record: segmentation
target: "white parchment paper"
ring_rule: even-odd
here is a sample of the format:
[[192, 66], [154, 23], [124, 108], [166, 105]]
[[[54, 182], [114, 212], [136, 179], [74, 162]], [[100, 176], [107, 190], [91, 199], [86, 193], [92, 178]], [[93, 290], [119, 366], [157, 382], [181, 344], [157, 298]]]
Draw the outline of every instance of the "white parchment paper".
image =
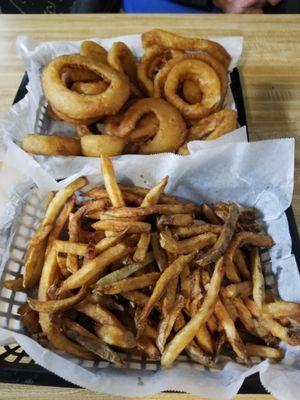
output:
[[[222, 143], [209, 149], [203, 148], [191, 155], [183, 158], [172, 154], [163, 154], [151, 156], [124, 156], [114, 159], [114, 166], [119, 182], [147, 186], [152, 186], [167, 174], [170, 178], [166, 191], [197, 203], [232, 200], [242, 204], [257, 207], [265, 224], [268, 233], [272, 235], [276, 243], [269, 253], [270, 260], [264, 264], [268, 279], [273, 276], [280, 294], [286, 300], [300, 301], [300, 279], [295, 260], [291, 252], [291, 243], [285, 211], [290, 206], [293, 189], [294, 157], [294, 139], [284, 139], [247, 143], [239, 141]], [[274, 364], [268, 361], [260, 362], [249, 368], [223, 359], [222, 369], [210, 371], [198, 365], [183, 363], [180, 357], [172, 370], [144, 371], [133, 365], [122, 369], [111, 367], [98, 367], [88, 362], [81, 362], [75, 358], [43, 348], [27, 336], [14, 325], [10, 326], [6, 319], [0, 319], [0, 344], [18, 342], [27, 353], [39, 364], [69, 381], [78, 385], [95, 391], [127, 396], [142, 396], [165, 390], [185, 391], [197, 395], [219, 399], [232, 399], [238, 391], [246, 376], [259, 372], [263, 385], [279, 399], [290, 400], [299, 399], [298, 390], [298, 381], [300, 365], [300, 348], [293, 348], [287, 345], [282, 345], [286, 355], [280, 363]], [[8, 149], [4, 160], [5, 168], [4, 172], [0, 172], [0, 181], [10, 182], [10, 185], [2, 185], [0, 201], [0, 248], [1, 254], [0, 275], [6, 273], [7, 264], [13, 251], [13, 237], [17, 229], [20, 210], [30, 189], [35, 186], [41, 201], [48, 191], [58, 188], [82, 175], [87, 175], [92, 185], [102, 183], [99, 160], [80, 157], [70, 160], [63, 157], [57, 157], [57, 161], [51, 170], [51, 174], [41, 168], [38, 163], [29, 163], [26, 154], [13, 144]], [[70, 177], [57, 184], [53, 178], [65, 178]]]
[[[77, 134], [73, 125], [65, 122], [51, 120], [46, 116], [45, 101], [42, 90], [40, 80], [40, 75], [43, 67], [54, 58], [60, 55], [65, 54], [78, 53], [81, 41], [63, 41], [41, 42], [26, 36], [20, 36], [17, 40], [17, 50], [18, 54], [22, 59], [29, 78], [29, 82], [27, 86], [28, 94], [17, 104], [13, 106], [8, 110], [0, 115], [0, 160], [6, 148], [13, 142], [19, 145], [23, 137], [28, 133], [55, 134], [70, 136]], [[117, 37], [106, 39], [101, 39], [97, 38], [91, 39], [97, 42], [108, 50], [114, 42], [119, 41], [125, 42], [133, 52], [135, 56], [140, 57], [144, 52], [141, 44], [140, 35], [130, 35], [128, 36]], [[242, 51], [243, 43], [243, 37], [226, 37], [222, 38], [212, 38], [223, 45], [231, 56], [232, 60], [230, 70], [236, 67]], [[31, 159], [36, 161], [50, 172], [52, 168], [58, 161], [56, 157], [37, 156], [29, 155]], [[230, 87], [225, 100], [225, 108], [237, 110]], [[197, 141], [190, 145], [191, 153], [197, 149]], [[240, 132], [240, 136], [245, 135]], [[231, 142], [231, 138], [227, 139]]]

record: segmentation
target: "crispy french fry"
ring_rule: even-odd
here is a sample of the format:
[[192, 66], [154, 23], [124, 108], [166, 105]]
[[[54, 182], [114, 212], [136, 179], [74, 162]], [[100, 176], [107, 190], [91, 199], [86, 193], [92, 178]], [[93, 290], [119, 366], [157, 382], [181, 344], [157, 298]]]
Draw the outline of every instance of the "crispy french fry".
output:
[[203, 223], [203, 224], [199, 225], [195, 224], [190, 226], [183, 226], [173, 229], [172, 232], [174, 235], [180, 239], [189, 238], [189, 237], [198, 235], [206, 233], [213, 233], [217, 235], [221, 234], [222, 228], [220, 225], [216, 225]]
[[260, 260], [260, 256], [257, 248], [255, 248], [251, 250], [250, 257], [251, 268], [252, 272], [253, 292], [253, 298], [255, 302], [260, 310], [262, 309], [262, 304], [264, 303], [265, 299], [265, 285], [261, 262]]
[[160, 353], [156, 346], [155, 345], [149, 337], [145, 335], [139, 337], [137, 343], [137, 347], [145, 353], [146, 353], [149, 358], [150, 359], [155, 360], [159, 360], [160, 358]]
[[166, 176], [156, 185], [152, 188], [146, 193], [142, 203], [140, 207], [144, 207], [153, 205], [157, 204], [160, 198], [160, 197], [164, 190], [168, 182], [168, 176]]
[[10, 279], [3, 281], [3, 285], [4, 287], [13, 291], [20, 291], [24, 290], [23, 281], [23, 277], [18, 277], [20, 278]]
[[136, 340], [132, 332], [118, 326], [108, 325], [104, 325], [96, 324], [94, 329], [98, 337], [99, 337], [106, 343], [110, 345], [115, 346], [126, 349], [134, 348], [137, 345]]
[[122, 258], [126, 255], [133, 251], [130, 247], [127, 247], [125, 243], [120, 243], [103, 252], [93, 259], [86, 262], [79, 270], [64, 281], [59, 289], [59, 293], [61, 293], [80, 287], [85, 284], [91, 284], [98, 280], [99, 276], [104, 273], [108, 266], [112, 263]]
[[264, 317], [271, 318], [280, 318], [284, 317], [299, 318], [300, 316], [300, 305], [299, 303], [284, 301], [276, 301], [276, 302], [264, 304], [262, 309], [263, 315]]
[[176, 358], [191, 341], [195, 336], [200, 326], [204, 324], [210, 317], [213, 313], [214, 307], [216, 303], [221, 285], [221, 283], [224, 273], [224, 261], [222, 256], [216, 264], [210, 284], [202, 305], [198, 311], [185, 326], [184, 328], [180, 330], [168, 344], [163, 352], [161, 362], [163, 367], [167, 368], [171, 366]]
[[269, 347], [270, 346], [259, 345], [251, 343], [246, 343], [245, 345], [248, 356], [251, 357], [251, 356], [267, 358], [276, 360], [280, 360], [283, 358], [283, 354], [280, 349]]
[[234, 284], [231, 284], [227, 286], [221, 290], [222, 296], [230, 298], [238, 297], [239, 296], [243, 297], [247, 297], [251, 295], [252, 293], [252, 282], [250, 281], [246, 281], [238, 283]]
[[221, 324], [226, 334], [227, 339], [231, 345], [238, 357], [246, 363], [248, 363], [247, 352], [244, 344], [235, 326], [226, 309], [220, 300], [218, 300], [215, 307], [215, 313]]
[[101, 286], [101, 292], [105, 294], [116, 294], [133, 290], [139, 289], [150, 286], [154, 285], [159, 278], [160, 274], [159, 272], [154, 272], [146, 274], [135, 277], [123, 279], [117, 282], [112, 283]]
[[139, 270], [149, 264], [154, 260], [152, 253], [148, 253], [145, 258], [143, 262], [139, 263], [135, 263], [129, 264], [124, 267], [112, 272], [111, 273], [104, 276], [97, 281], [94, 286], [97, 291], [97, 289], [101, 290], [101, 286], [119, 281], [126, 278]]
[[199, 329], [195, 337], [195, 339], [197, 343], [205, 352], [206, 353], [212, 355], [214, 352], [214, 347], [212, 338], [205, 324], [203, 324]]
[[138, 322], [140, 327], [144, 326], [146, 319], [150, 313], [156, 303], [157, 303], [164, 293], [168, 284], [180, 274], [185, 264], [189, 263], [192, 259], [194, 257], [194, 253], [190, 253], [192, 254], [180, 256], [163, 271], [154, 288], [150, 298], [147, 304], [143, 309]]
[[169, 225], [176, 226], [185, 227], [189, 226], [193, 224], [194, 219], [192, 214], [174, 214], [170, 215], [161, 215], [158, 219], [158, 224], [161, 225]]
[[43, 301], [37, 300], [30, 298], [27, 299], [29, 306], [34, 310], [39, 312], [48, 313], [53, 313], [59, 311], [67, 310], [85, 298], [88, 292], [87, 287], [83, 286], [78, 293], [70, 297], [58, 300], [53, 300]]
[[167, 264], [167, 257], [165, 252], [161, 247], [159, 241], [159, 236], [157, 232], [153, 232], [152, 234], [151, 232], [151, 243], [153, 254], [157, 264], [160, 271], [162, 271], [166, 268]]
[[125, 203], [122, 196], [122, 193], [117, 183], [115, 173], [111, 162], [108, 156], [102, 155], [101, 156], [101, 162], [102, 174], [104, 181], [105, 187], [109, 196], [111, 202], [114, 207], [118, 207], [125, 206]]
[[207, 204], [203, 204], [202, 207], [202, 211], [205, 217], [208, 221], [210, 223], [216, 225], [221, 225], [221, 221], [217, 216], [213, 210]]
[[177, 241], [170, 235], [166, 232], [160, 232], [160, 243], [162, 248], [171, 253], [180, 254], [186, 254], [190, 253], [196, 249], [199, 250], [214, 244], [216, 240], [216, 235], [211, 233], [203, 234], [187, 239], [181, 241]]
[[128, 220], [128, 221], [117, 220], [111, 219], [113, 220], [104, 220], [98, 221], [92, 224], [92, 227], [96, 230], [106, 230], [116, 232], [123, 232], [126, 230], [127, 233], [137, 233], [150, 232], [151, 228], [151, 226], [149, 223], [137, 221], [132, 220], [132, 221]]
[[251, 275], [245, 259], [245, 256], [241, 249], [236, 249], [236, 250], [233, 261], [237, 268], [239, 275], [240, 276], [245, 280], [249, 280], [251, 279]]
[[87, 350], [95, 354], [101, 358], [110, 362], [111, 362], [117, 366], [122, 366], [123, 362], [119, 354], [111, 349], [111, 348], [98, 338], [95, 339], [89, 336], [85, 336], [74, 330], [66, 329], [65, 334], [72, 340], [77, 342]]
[[199, 257], [196, 263], [200, 266], [204, 266], [217, 261], [219, 257], [223, 255], [227, 248], [231, 240], [235, 230], [239, 215], [239, 211], [237, 206], [233, 203], [228, 206], [228, 214], [220, 235], [217, 240], [214, 244], [209, 250]]
[[84, 243], [71, 242], [59, 240], [55, 240], [54, 245], [57, 252], [62, 253], [68, 253], [76, 255], [83, 256], [87, 253], [88, 245]]
[[39, 323], [39, 314], [36, 312], [32, 310], [30, 311], [32, 312], [28, 312], [23, 315], [22, 315], [20, 319], [23, 325], [28, 329], [30, 333], [35, 334], [39, 332], [41, 332], [41, 327]]
[[82, 302], [77, 304], [75, 307], [76, 310], [88, 316], [94, 320], [102, 325], [110, 325], [117, 326], [122, 328], [122, 325], [118, 319], [109, 311], [101, 305], [99, 304], [93, 304], [86, 302], [88, 301], [84, 301]]
[[48, 237], [46, 252], [46, 257], [52, 247], [55, 240], [58, 239], [67, 221], [69, 216], [73, 209], [75, 205], [76, 201], [75, 195], [72, 195], [67, 201], [62, 210], [58, 216], [53, 226], [53, 228]]
[[262, 326], [269, 331], [272, 335], [293, 346], [299, 346], [300, 344], [300, 333], [289, 328], [283, 326], [278, 322], [272, 319], [266, 318], [262, 318], [260, 322], [261, 322]]
[[141, 234], [136, 250], [133, 256], [134, 261], [139, 262], [143, 262], [146, 256], [150, 242], [151, 238], [151, 236], [150, 232], [146, 232]]
[[[124, 191], [132, 193], [140, 196], [145, 197], [151, 189], [142, 188], [142, 187], [133, 186], [119, 185], [119, 186], [123, 192], [124, 189]], [[174, 196], [167, 195], [165, 194], [161, 194], [159, 198], [159, 202], [165, 204], [176, 204], [180, 203], [178, 199]], [[165, 179], [168, 177], [164, 178]]]
[[[58, 349], [63, 350], [72, 355], [86, 359], [92, 359], [94, 358], [93, 354], [81, 346], [71, 341], [63, 335], [55, 325], [51, 322], [51, 318], [49, 314], [45, 313], [39, 313], [39, 320], [42, 330], [46, 335], [48, 339], [54, 347]], [[57, 266], [56, 251], [54, 246], [50, 251], [45, 261], [41, 276], [38, 294], [38, 300], [43, 301], [48, 300], [48, 290], [54, 281], [57, 270]]]
[[126, 230], [122, 232], [113, 237], [106, 237], [102, 239], [97, 243], [96, 242], [95, 248], [96, 254], [99, 254], [107, 249], [112, 247], [121, 242], [125, 237], [127, 232]]
[[55, 195], [53, 199], [50, 203], [46, 211], [42, 224], [43, 226], [48, 225], [52, 225], [58, 214], [61, 208], [72, 195], [75, 191], [81, 188], [87, 184], [87, 180], [85, 178], [81, 177], [71, 183], [64, 188], [58, 191]]
[[145, 217], [154, 214], [181, 214], [192, 213], [198, 210], [195, 205], [188, 203], [185, 204], [159, 204], [151, 206], [141, 207], [123, 207], [113, 208], [108, 210], [104, 212], [104, 215], [109, 216], [113, 218], [126, 218], [141, 217]]
[[185, 301], [184, 297], [181, 295], [177, 295], [177, 297], [173, 306], [168, 315], [167, 315], [160, 321], [158, 331], [156, 342], [156, 344], [161, 353], [163, 352], [166, 342], [173, 328], [174, 324], [182, 309], [184, 305]]
[[35, 246], [39, 244], [39, 243], [47, 238], [52, 228], [52, 226], [50, 225], [44, 225], [46, 226], [41, 226], [39, 230], [39, 227], [36, 231], [35, 235], [31, 238], [29, 242], [29, 246]]

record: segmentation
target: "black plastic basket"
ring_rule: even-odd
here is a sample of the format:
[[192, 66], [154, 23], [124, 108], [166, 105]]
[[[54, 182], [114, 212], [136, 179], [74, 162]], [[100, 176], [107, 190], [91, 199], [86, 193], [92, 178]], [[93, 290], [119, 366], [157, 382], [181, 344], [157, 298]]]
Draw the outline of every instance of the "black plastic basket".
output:
[[[12, 344], [4, 347], [0, 347], [0, 382], [25, 384], [54, 386], [63, 387], [77, 387], [36, 364], [17, 344]], [[242, 90], [238, 68], [235, 68], [231, 74], [231, 88], [236, 103], [238, 114], [238, 119], [240, 126], [247, 126], [247, 122]], [[296, 223], [292, 207], [289, 207], [286, 212], [290, 233], [292, 240], [292, 251], [294, 255], [300, 272], [300, 242]], [[258, 373], [246, 378], [239, 392], [242, 394], [263, 394], [267, 393], [260, 381]], [[14, 100], [14, 104], [21, 100], [25, 96], [27, 92], [26, 86], [28, 82], [28, 77], [25, 73]], [[248, 140], [250, 140], [248, 131], [247, 130]]]

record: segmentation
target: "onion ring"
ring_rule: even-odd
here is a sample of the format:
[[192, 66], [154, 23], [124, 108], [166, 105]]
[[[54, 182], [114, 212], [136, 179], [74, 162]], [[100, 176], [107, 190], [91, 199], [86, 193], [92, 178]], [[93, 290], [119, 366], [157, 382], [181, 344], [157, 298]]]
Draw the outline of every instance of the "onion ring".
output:
[[[100, 118], [103, 116], [117, 113], [129, 97], [130, 92], [129, 87], [129, 83], [126, 77], [105, 64], [98, 63], [90, 58], [78, 55], [68, 55], [58, 57], [50, 62], [43, 70], [42, 79], [42, 84], [45, 96], [54, 108], [64, 115], [66, 120], [74, 120]], [[63, 69], [75, 67], [78, 69], [89, 70], [97, 74], [106, 81], [110, 83], [109, 87], [103, 93], [95, 95], [83, 95], [72, 91], [65, 87], [60, 77]]]
[[154, 45], [156, 45], [162, 48], [168, 48], [187, 51], [201, 51], [209, 54], [215, 58], [224, 65], [226, 69], [228, 69], [231, 61], [231, 57], [224, 48], [224, 47], [217, 43], [210, 40], [197, 38], [189, 38], [180, 36], [173, 33], [169, 32], [159, 29], [154, 29], [149, 31], [142, 34], [142, 43], [144, 48], [148, 48]]
[[121, 73], [125, 74], [129, 79], [130, 83], [131, 95], [134, 97], [143, 97], [139, 89], [138, 90], [137, 70], [137, 66], [135, 58], [131, 51], [125, 43], [121, 42], [115, 42], [108, 53], [107, 60], [109, 65], [113, 68]]
[[90, 57], [98, 61], [103, 63], [107, 63], [107, 57], [108, 53], [107, 52], [102, 46], [95, 42], [91, 41], [83, 41], [80, 46], [80, 55]]
[[97, 81], [99, 80], [99, 76], [95, 73], [91, 71], [84, 70], [80, 70], [75, 68], [71, 68], [66, 70], [62, 71], [62, 79], [65, 83], [65, 86], [67, 86], [69, 82], [78, 82], [76, 81], [83, 82], [90, 82]]
[[77, 93], [89, 95], [93, 95], [98, 94], [103, 92], [107, 89], [108, 85], [104, 80], [98, 80], [100, 81], [90, 82], [83, 82], [77, 81], [72, 84], [71, 90], [76, 91]]
[[123, 137], [129, 136], [131, 132], [135, 129], [137, 123], [143, 115], [153, 112], [159, 121], [159, 128], [154, 138], [140, 146], [139, 152], [145, 154], [150, 154], [160, 152], [172, 152], [177, 150], [184, 140], [186, 133], [186, 126], [184, 121], [178, 110], [162, 99], [157, 99], [149, 98], [139, 100], [126, 111], [120, 125], [118, 132], [118, 136]]
[[189, 129], [187, 139], [188, 141], [205, 139], [206, 140], [213, 140], [218, 138], [223, 135], [236, 129], [237, 125], [237, 112], [229, 109], [225, 109], [218, 112], [212, 114], [205, 118], [198, 121]]
[[[136, 128], [133, 130], [131, 132], [127, 138], [128, 142], [132, 142], [139, 143], [147, 140], [154, 136], [158, 130], [159, 124], [158, 120], [154, 113], [150, 113], [144, 115], [137, 123]], [[112, 135], [118, 136], [119, 126], [120, 128], [120, 123], [123, 117], [122, 113], [115, 116], [109, 117], [105, 120], [104, 127], [104, 131]]]
[[186, 54], [175, 58], [168, 61], [164, 67], [159, 71], [155, 78], [154, 82], [154, 86], [153, 97], [163, 97], [163, 92], [166, 80], [169, 73], [174, 66], [180, 61], [189, 59], [194, 60], [199, 60], [204, 62], [214, 69], [218, 76], [220, 80], [221, 84], [221, 95], [220, 108], [224, 101], [226, 94], [228, 86], [228, 82], [227, 73], [226, 69], [219, 62], [209, 55], [205, 54]]
[[202, 98], [202, 94], [200, 89], [198, 85], [192, 80], [185, 80], [183, 83], [182, 87], [182, 91], [183, 97], [188, 103], [193, 104], [201, 102]]
[[98, 157], [102, 155], [105, 155], [110, 157], [115, 156], [122, 154], [123, 149], [125, 144], [125, 140], [119, 137], [104, 134], [98, 135], [92, 134], [82, 136], [80, 140], [82, 153], [84, 156], [93, 157]]
[[182, 52], [170, 50], [171, 49], [163, 49], [157, 46], [154, 46], [147, 49], [145, 53], [141, 59], [141, 61], [137, 68], [137, 74], [139, 82], [145, 94], [151, 97], [153, 93], [154, 86], [153, 81], [156, 70], [161, 68], [169, 59], [182, 55]]
[[[164, 89], [165, 96], [169, 103], [179, 109], [184, 117], [190, 119], [197, 119], [205, 117], [214, 111], [220, 105], [221, 99], [221, 87], [220, 80], [214, 69], [204, 62], [199, 60], [187, 59], [180, 61], [172, 68], [167, 77]], [[177, 93], [178, 88], [183, 81], [190, 78], [197, 81], [202, 92], [202, 99], [200, 103], [190, 104], [180, 97]]]

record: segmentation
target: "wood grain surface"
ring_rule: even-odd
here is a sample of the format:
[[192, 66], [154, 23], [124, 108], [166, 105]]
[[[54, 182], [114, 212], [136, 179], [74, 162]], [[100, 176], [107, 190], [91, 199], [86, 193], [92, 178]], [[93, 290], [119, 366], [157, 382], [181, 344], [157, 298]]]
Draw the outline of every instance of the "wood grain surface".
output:
[[[300, 15], [244, 15], [133, 15], [95, 15], [0, 15], [0, 48], [1, 52], [0, 75], [0, 111], [4, 110], [11, 104], [24, 72], [24, 67], [16, 55], [15, 43], [17, 35], [29, 35], [40, 40], [73, 39], [83, 39], [91, 37], [107, 37], [137, 33], [156, 27], [172, 30], [185, 35], [206, 36], [221, 36], [240, 35], [244, 37], [244, 49], [239, 68], [241, 75], [251, 138], [255, 140], [274, 138], [294, 137], [296, 141], [296, 158], [295, 191], [293, 205], [298, 225], [300, 227], [300, 180], [299, 176], [300, 162]], [[119, 400], [119, 397], [95, 394], [85, 390], [42, 387], [20, 385], [0, 384], [0, 399], [47, 399], [62, 398], [66, 400], [87, 399]], [[146, 398], [150, 400], [200, 400], [199, 397], [182, 394], [161, 394]], [[242, 400], [271, 400], [273, 396], [241, 395], [236, 398]]]
[[[162, 393], [155, 395], [144, 397], [135, 397], [127, 398], [119, 396], [112, 396], [104, 394], [94, 393], [84, 389], [80, 389], [56, 388], [44, 386], [14, 385], [10, 384], [0, 384], [0, 400], [55, 400], [59, 399], [68, 400], [137, 400], [204, 400], [204, 398], [187, 394], [175, 393]], [[234, 400], [275, 400], [274, 396], [266, 395], [238, 395]]]

